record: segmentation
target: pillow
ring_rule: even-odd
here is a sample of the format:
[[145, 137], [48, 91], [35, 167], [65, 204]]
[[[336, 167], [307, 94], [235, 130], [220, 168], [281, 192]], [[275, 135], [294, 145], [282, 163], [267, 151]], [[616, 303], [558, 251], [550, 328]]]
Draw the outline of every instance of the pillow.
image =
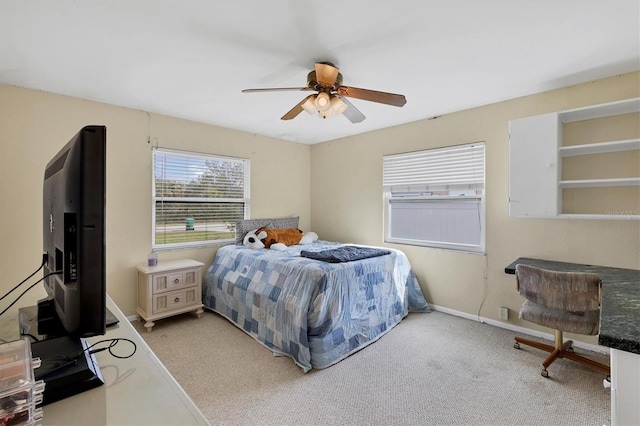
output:
[[280, 228], [298, 228], [299, 217], [293, 217], [289, 218], [256, 219], [240, 220], [236, 221], [236, 245], [243, 245], [244, 236], [251, 231], [261, 227], [266, 227], [279, 229]]

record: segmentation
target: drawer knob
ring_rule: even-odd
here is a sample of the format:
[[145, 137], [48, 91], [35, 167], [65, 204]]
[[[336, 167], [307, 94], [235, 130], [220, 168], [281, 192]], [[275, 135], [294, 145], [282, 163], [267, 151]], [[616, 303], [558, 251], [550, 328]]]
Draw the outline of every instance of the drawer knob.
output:
[[178, 284], [179, 283], [179, 279], [177, 278], [175, 278], [174, 281], [175, 284]]
[[178, 303], [180, 300], [179, 296], [178, 298], [177, 296], [174, 300], [175, 303]]

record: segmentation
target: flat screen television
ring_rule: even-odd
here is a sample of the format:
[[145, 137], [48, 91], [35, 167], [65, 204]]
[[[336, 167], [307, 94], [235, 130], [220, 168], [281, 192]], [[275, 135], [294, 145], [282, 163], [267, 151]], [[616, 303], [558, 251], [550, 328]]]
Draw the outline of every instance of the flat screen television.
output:
[[[43, 251], [48, 255], [44, 270], [44, 285], [49, 297], [47, 301], [56, 311], [53, 321], [59, 320], [64, 329], [50, 334], [65, 333], [79, 338], [106, 334], [105, 211], [106, 185], [106, 126], [88, 126], [81, 129], [49, 162], [45, 168], [43, 184]], [[41, 328], [45, 319], [39, 317]]]
[[[36, 341], [31, 344], [32, 354], [41, 358], [42, 366], [35, 370], [36, 377], [45, 380], [44, 405], [97, 386], [103, 383], [95, 358], [89, 352], [85, 337], [105, 335], [107, 324], [105, 254], [106, 144], [106, 126], [85, 126], [53, 156], [45, 168], [43, 183], [43, 247], [46, 260], [44, 267], [44, 286], [48, 296], [38, 302], [37, 307], [22, 308], [20, 315], [21, 333], [30, 335]], [[24, 324], [37, 325], [37, 332], [24, 332], [31, 327]]]

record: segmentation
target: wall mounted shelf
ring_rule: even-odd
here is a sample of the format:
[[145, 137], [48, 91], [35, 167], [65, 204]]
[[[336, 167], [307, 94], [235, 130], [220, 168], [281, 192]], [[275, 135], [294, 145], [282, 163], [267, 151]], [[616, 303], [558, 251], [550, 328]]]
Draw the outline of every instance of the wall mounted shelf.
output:
[[[629, 197], [633, 197], [631, 204], [640, 193], [640, 167], [636, 167], [629, 176], [588, 176], [582, 179], [563, 178], [563, 159], [572, 157], [606, 155], [596, 159], [604, 170], [616, 170], [619, 158], [606, 157], [609, 153], [626, 152], [636, 156], [640, 151], [640, 97], [621, 101], [513, 120], [509, 124], [509, 215], [519, 217], [553, 217], [599, 219], [640, 219], [640, 200], [637, 208], [628, 209]], [[572, 145], [563, 145], [564, 124], [616, 116], [625, 114], [635, 114], [629, 120], [635, 120], [635, 132], [627, 139], [618, 139]], [[590, 189], [638, 187], [638, 191], [616, 197], [623, 204], [608, 206], [607, 211], [631, 212], [631, 214], [596, 214], [587, 211], [583, 212], [563, 211], [563, 195], [567, 196], [566, 190], [575, 190], [586, 191]], [[598, 132], [606, 133], [608, 129], [599, 127]], [[600, 194], [594, 192], [592, 198], [597, 199]], [[567, 198], [571, 201], [575, 194], [573, 193]]]

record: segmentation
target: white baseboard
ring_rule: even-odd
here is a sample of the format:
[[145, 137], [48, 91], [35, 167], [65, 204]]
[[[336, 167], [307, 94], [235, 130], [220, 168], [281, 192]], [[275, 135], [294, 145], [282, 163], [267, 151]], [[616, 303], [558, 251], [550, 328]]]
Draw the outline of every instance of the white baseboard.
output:
[[[429, 305], [433, 310], [475, 321], [510, 330], [520, 334], [524, 334], [540, 338], [551, 341], [552, 345], [555, 340], [554, 335], [538, 331], [504, 322], [478, 316], [436, 305], [430, 304]], [[608, 355], [610, 354], [610, 348], [603, 346], [590, 344], [578, 341], [574, 341], [573, 346], [583, 349]]]

